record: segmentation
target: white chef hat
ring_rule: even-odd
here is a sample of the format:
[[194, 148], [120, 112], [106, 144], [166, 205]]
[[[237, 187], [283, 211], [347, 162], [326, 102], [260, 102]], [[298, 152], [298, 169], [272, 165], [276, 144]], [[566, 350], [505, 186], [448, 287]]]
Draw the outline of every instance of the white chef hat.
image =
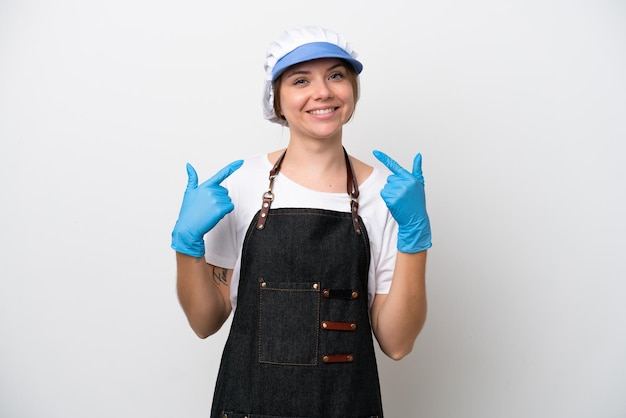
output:
[[271, 43], [266, 53], [265, 70], [265, 81], [263, 103], [264, 117], [268, 120], [282, 125], [287, 126], [287, 121], [274, 113], [274, 96], [273, 83], [282, 72], [292, 65], [315, 59], [326, 58], [340, 58], [345, 60], [353, 66], [358, 75], [364, 67], [357, 59], [357, 54], [342, 36], [330, 30], [317, 26], [303, 26], [287, 30], [276, 40]]

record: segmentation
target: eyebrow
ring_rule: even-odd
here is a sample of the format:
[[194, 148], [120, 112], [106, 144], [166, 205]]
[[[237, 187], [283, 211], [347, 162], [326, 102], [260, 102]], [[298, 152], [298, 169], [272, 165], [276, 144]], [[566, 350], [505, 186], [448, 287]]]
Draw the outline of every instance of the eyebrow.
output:
[[[306, 74], [310, 74], [312, 72], [311, 71], [300, 69], [301, 70], [296, 70], [288, 71], [285, 73], [285, 77], [290, 77], [294, 75]], [[341, 67], [345, 68], [345, 64], [341, 63], [337, 63], [327, 68], [326, 71], [331, 71], [339, 67]]]

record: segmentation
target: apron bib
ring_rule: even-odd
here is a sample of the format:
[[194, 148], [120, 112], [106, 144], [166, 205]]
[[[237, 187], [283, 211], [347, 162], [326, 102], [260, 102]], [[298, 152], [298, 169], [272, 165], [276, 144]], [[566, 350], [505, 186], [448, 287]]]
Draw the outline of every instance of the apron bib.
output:
[[329, 417], [383, 417], [378, 374], [369, 315], [367, 279], [370, 260], [370, 249], [367, 233], [357, 212], [358, 190], [347, 155], [348, 189], [352, 196], [352, 212], [343, 212], [305, 208], [288, 208], [270, 209], [271, 201], [272, 174], [277, 175], [284, 153], [270, 173], [270, 188], [266, 194], [263, 207], [252, 220], [243, 243], [237, 307], [223, 354], [215, 390], [211, 416], [215, 418]]

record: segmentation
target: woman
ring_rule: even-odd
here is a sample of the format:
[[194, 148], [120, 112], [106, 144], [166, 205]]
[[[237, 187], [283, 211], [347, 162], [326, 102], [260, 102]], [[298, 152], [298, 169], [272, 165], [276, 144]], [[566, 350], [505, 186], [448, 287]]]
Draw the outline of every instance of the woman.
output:
[[172, 234], [172, 248], [176, 250], [178, 296], [191, 327], [201, 339], [216, 333], [234, 310], [230, 334], [224, 350], [213, 401], [212, 417], [383, 417], [372, 332], [384, 353], [397, 361], [410, 353], [426, 317], [425, 274], [426, 251], [431, 245], [430, 222], [426, 213], [420, 153], [416, 156], [411, 173], [379, 150], [373, 153], [393, 174], [349, 156], [342, 145], [342, 127], [353, 115], [359, 92], [358, 76], [363, 68], [349, 44], [337, 33], [318, 27], [301, 27], [285, 32], [268, 50], [266, 63], [265, 118], [288, 127], [290, 136], [287, 148], [231, 163], [199, 186], [194, 167], [187, 166], [189, 179], [179, 218]]

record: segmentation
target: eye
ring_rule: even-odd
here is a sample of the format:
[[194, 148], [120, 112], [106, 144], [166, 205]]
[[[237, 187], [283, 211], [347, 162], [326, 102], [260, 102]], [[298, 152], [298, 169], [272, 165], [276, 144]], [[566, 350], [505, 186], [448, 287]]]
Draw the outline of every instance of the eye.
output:
[[345, 74], [342, 72], [333, 72], [329, 77], [329, 79], [336, 80], [340, 80], [344, 78], [345, 78]]
[[307, 83], [307, 80], [303, 78], [295, 78], [297, 79], [293, 80], [293, 85], [303, 85]]

